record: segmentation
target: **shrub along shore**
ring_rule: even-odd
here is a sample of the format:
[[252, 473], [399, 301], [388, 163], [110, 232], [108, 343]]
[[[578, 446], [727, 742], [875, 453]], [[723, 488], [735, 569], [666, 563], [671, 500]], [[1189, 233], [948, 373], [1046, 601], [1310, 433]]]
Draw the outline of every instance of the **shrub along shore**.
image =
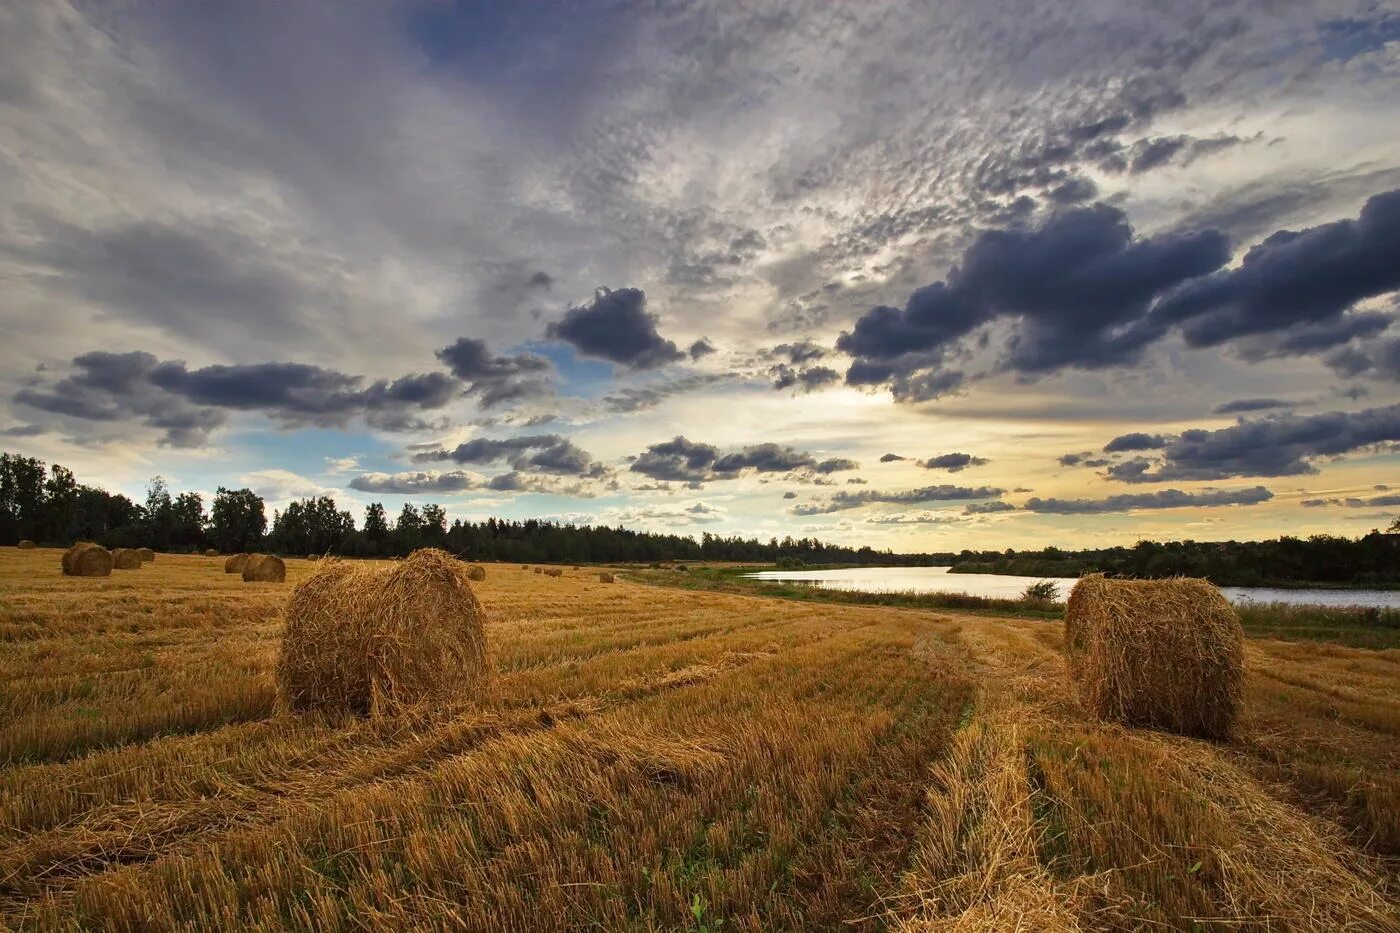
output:
[[[629, 577], [643, 582], [685, 589], [706, 590], [807, 601], [931, 610], [950, 610], [976, 614], [1062, 620], [1064, 604], [1033, 597], [1014, 599], [978, 597], [964, 594], [900, 592], [887, 593], [835, 590], [800, 582], [753, 580], [746, 575], [773, 568], [766, 566], [742, 566], [717, 568], [691, 566], [685, 574], [669, 570], [629, 570]], [[1288, 640], [1326, 641], [1368, 649], [1400, 648], [1400, 609], [1298, 605], [1282, 603], [1246, 603], [1235, 607], [1247, 635]]]

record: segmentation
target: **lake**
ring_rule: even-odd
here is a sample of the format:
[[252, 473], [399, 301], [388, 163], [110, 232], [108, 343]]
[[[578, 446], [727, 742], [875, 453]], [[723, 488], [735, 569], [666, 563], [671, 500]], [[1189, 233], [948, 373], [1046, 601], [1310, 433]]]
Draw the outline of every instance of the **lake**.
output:
[[[874, 567], [831, 570], [769, 571], [747, 574], [748, 578], [761, 580], [803, 582], [824, 588], [868, 592], [958, 593], [991, 598], [1018, 598], [1030, 584], [1046, 578], [988, 574], [950, 574], [948, 567]], [[1282, 589], [1262, 587], [1222, 587], [1222, 592], [1233, 603], [1250, 602], [1400, 608], [1400, 591], [1375, 590]], [[1075, 583], [1075, 578], [1049, 578], [1059, 584], [1061, 601]]]

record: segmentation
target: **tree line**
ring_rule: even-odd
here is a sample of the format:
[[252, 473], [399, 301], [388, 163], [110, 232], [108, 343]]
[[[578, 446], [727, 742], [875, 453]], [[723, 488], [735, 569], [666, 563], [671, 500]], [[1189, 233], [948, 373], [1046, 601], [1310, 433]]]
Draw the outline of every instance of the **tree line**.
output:
[[1089, 571], [1134, 578], [1204, 577], [1221, 586], [1293, 586], [1304, 584], [1347, 586], [1400, 586], [1400, 519], [1394, 520], [1385, 533], [1377, 530], [1356, 538], [1332, 535], [1315, 535], [1305, 538], [1287, 536], [1258, 542], [1139, 541], [1135, 546], [1069, 551], [1053, 547], [1037, 551], [961, 552], [952, 562], [954, 572], [1010, 574], [1043, 577], [1076, 577]]
[[685, 535], [651, 533], [618, 527], [567, 524], [538, 520], [449, 521], [442, 505], [406, 503], [392, 521], [381, 503], [369, 503], [359, 524], [328, 495], [294, 500], [268, 520], [265, 501], [250, 489], [218, 489], [207, 510], [202, 496], [194, 492], [172, 493], [159, 475], [150, 481], [144, 503], [78, 482], [69, 469], [25, 456], [0, 453], [0, 545], [13, 545], [24, 539], [61, 547], [85, 539], [111, 547], [149, 547], [166, 551], [192, 551], [214, 548], [223, 552], [266, 551], [286, 555], [403, 556], [420, 547], [439, 547], [471, 559], [530, 563], [639, 562], [702, 560], [792, 564], [929, 565], [936, 556], [830, 545], [813, 538], [760, 539], [703, 534], [699, 540]]

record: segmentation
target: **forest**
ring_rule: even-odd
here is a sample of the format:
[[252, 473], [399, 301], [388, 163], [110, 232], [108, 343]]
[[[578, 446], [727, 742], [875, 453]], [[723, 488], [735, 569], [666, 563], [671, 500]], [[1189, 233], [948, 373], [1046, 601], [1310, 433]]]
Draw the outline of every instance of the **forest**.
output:
[[1139, 541], [1133, 546], [1074, 551], [1062, 549], [905, 553], [828, 544], [811, 537], [758, 539], [703, 533], [699, 538], [596, 525], [574, 525], [534, 519], [449, 520], [443, 505], [406, 503], [392, 519], [381, 503], [368, 503], [360, 520], [329, 496], [297, 500], [268, 516], [265, 501], [250, 489], [218, 489], [208, 506], [198, 492], [173, 493], [161, 477], [151, 479], [144, 503], [78, 482], [71, 470], [27, 457], [0, 453], [0, 545], [12, 545], [23, 539], [61, 547], [81, 539], [112, 546], [146, 546], [171, 552], [215, 548], [224, 552], [264, 550], [286, 555], [403, 556], [420, 547], [440, 547], [470, 559], [533, 563], [719, 561], [804, 566], [949, 566], [960, 573], [1000, 573], [1039, 577], [1072, 577], [1094, 571], [1141, 578], [1200, 575], [1220, 585], [1400, 586], [1400, 522], [1357, 538], [1328, 535], [1251, 542]]

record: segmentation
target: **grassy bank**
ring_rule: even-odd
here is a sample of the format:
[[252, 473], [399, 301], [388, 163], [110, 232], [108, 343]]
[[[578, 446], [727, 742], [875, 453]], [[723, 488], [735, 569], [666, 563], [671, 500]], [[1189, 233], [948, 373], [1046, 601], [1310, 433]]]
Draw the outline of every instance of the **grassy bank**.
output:
[[[630, 570], [629, 577], [644, 582], [678, 588], [850, 605], [870, 605], [912, 609], [943, 610], [1038, 619], [1062, 619], [1064, 604], [1034, 600], [991, 598], [952, 593], [926, 593], [906, 592], [884, 593], [836, 590], [801, 582], [753, 580], [747, 575], [772, 567], [739, 565], [724, 567], [691, 567], [684, 571], [665, 569]], [[1237, 606], [1243, 627], [1251, 636], [1294, 640], [1323, 641], [1370, 649], [1400, 648], [1400, 610], [1365, 607], [1300, 606], [1281, 603], [1254, 603]]]

